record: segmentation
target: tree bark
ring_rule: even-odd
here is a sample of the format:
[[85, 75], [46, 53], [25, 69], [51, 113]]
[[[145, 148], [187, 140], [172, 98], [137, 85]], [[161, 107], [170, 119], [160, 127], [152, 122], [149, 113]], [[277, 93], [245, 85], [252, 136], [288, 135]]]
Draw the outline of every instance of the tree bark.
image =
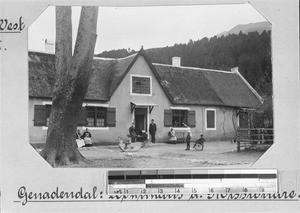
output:
[[85, 96], [88, 88], [89, 82], [92, 72], [92, 63], [97, 35], [96, 31], [98, 12], [98, 7], [82, 7], [73, 57], [72, 56], [72, 34], [71, 7], [61, 6], [56, 6], [56, 44], [55, 63], [57, 75], [53, 93], [52, 104], [45, 148], [42, 150], [41, 154], [48, 163], [54, 167], [58, 165], [66, 165], [74, 163], [82, 163], [87, 161], [77, 149], [76, 139], [77, 119]]

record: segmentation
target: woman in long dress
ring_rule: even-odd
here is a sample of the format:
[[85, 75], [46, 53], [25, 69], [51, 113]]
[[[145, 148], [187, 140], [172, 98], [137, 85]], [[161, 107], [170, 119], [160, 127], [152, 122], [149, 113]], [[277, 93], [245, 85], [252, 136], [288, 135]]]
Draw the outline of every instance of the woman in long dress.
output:
[[168, 133], [169, 138], [169, 142], [174, 143], [175, 144], [177, 140], [177, 136], [176, 138], [175, 132], [173, 128], [170, 128], [170, 131]]

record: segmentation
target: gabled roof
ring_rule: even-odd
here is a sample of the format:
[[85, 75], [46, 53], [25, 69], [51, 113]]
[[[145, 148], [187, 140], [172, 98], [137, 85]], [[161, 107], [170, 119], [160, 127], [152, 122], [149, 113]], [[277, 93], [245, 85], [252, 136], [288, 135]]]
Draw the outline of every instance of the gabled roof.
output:
[[[144, 57], [170, 101], [174, 104], [187, 105], [213, 105], [252, 108], [258, 108], [261, 104], [261, 98], [242, 77], [239, 73], [186, 67], [177, 67], [169, 65], [157, 64], [152, 64], [142, 48], [138, 53], [121, 59], [107, 59], [94, 57], [92, 68], [93, 72], [85, 100], [104, 101], [109, 101], [111, 97], [131, 68], [135, 62], [140, 56]], [[30, 97], [45, 98], [51, 98], [56, 75], [55, 68], [55, 55], [33, 52], [29, 52], [29, 93]]]
[[210, 70], [206, 69], [185, 67], [177, 67], [169, 65], [153, 64], [159, 76], [161, 84], [165, 90], [169, 91], [170, 97], [169, 98], [173, 104], [183, 104], [206, 105], [213, 105], [237, 107], [256, 108], [261, 105], [260, 97], [252, 91], [253, 89], [248, 86], [240, 76], [239, 74], [229, 71]]

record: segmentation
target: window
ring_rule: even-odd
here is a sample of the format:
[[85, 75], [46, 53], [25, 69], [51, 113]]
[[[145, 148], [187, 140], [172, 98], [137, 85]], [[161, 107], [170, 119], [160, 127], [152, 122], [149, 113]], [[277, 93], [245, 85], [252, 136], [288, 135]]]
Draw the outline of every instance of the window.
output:
[[206, 109], [205, 112], [205, 119], [206, 117], [205, 125], [207, 130], [216, 130], [216, 110], [214, 109]]
[[165, 110], [164, 113], [164, 126], [167, 127], [187, 127], [184, 125], [186, 125], [190, 127], [195, 127], [196, 123], [195, 118], [196, 118], [196, 114], [195, 111], [190, 110]]
[[50, 115], [51, 109], [51, 105], [35, 105], [34, 108], [34, 126], [48, 126], [49, 124]]
[[101, 107], [86, 107], [87, 113], [87, 126], [92, 127], [106, 127], [107, 125], [107, 120], [106, 122], [107, 114], [107, 108]]
[[131, 94], [149, 95], [151, 95], [152, 85], [151, 87], [152, 81], [152, 80], [151, 76], [133, 76], [132, 74], [131, 79]]
[[172, 126], [175, 127], [185, 127], [185, 125], [187, 125], [188, 118], [187, 114], [188, 116], [188, 111], [186, 110], [172, 110]]
[[[82, 107], [80, 111], [79, 112], [77, 119], [77, 126], [101, 127], [115, 127], [116, 125], [116, 108], [100, 107], [94, 107], [91, 106], [87, 107]], [[50, 113], [51, 109], [51, 105], [35, 105], [34, 108], [34, 126], [40, 126], [44, 127], [49, 125]]]

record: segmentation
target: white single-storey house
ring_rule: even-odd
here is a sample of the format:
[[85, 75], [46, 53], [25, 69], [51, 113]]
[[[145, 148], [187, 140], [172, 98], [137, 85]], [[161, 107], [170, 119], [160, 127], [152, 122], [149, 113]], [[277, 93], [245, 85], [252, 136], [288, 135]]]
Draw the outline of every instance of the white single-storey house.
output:
[[[93, 73], [78, 121], [78, 129], [89, 128], [94, 142], [114, 142], [118, 135], [126, 139], [130, 125], [133, 121], [138, 129], [147, 131], [152, 118], [157, 125], [156, 142], [163, 142], [168, 140], [168, 130], [173, 127], [179, 137], [189, 129], [194, 139], [203, 133], [206, 140], [225, 140], [234, 138], [239, 121], [239, 110], [244, 109], [257, 109], [262, 103], [262, 99], [258, 94], [235, 68], [230, 71], [215, 70], [180, 66], [180, 57], [174, 57], [172, 65], [152, 63], [142, 48], [138, 53], [124, 58], [117, 59], [93, 58]], [[46, 139], [48, 121], [51, 108], [51, 99], [56, 76], [55, 67], [55, 55], [37, 52], [29, 52], [29, 134], [31, 143], [44, 143]]]

